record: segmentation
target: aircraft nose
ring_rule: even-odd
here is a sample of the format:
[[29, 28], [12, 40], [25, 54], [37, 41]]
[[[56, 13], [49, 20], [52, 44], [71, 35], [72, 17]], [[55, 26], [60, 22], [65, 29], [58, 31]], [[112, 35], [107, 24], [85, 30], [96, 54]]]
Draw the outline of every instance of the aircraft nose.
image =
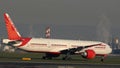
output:
[[111, 49], [110, 45], [107, 45], [108, 47], [107, 51], [108, 49], [108, 53], [111, 53], [112, 51], [112, 47]]
[[113, 52], [112, 51], [112, 48], [110, 46], [109, 48], [109, 53]]
[[106, 45], [106, 51], [109, 55], [112, 51], [112, 48], [110, 47], [111, 46], [105, 43], [102, 44]]

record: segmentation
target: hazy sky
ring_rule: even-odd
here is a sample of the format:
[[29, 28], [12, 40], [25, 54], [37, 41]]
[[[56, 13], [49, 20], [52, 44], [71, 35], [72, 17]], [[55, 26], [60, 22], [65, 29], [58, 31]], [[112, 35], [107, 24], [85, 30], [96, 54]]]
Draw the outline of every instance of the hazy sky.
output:
[[68, 25], [92, 25], [94, 26], [98, 24], [100, 20], [100, 16], [103, 14], [106, 15], [112, 24], [112, 26], [119, 26], [120, 24], [120, 0], [0, 0], [0, 16], [1, 18], [4, 12], [5, 12], [9, 13], [12, 17], [13, 20], [17, 23], [33, 23], [31, 24], [38, 23], [45, 24]]
[[[106, 17], [109, 22], [109, 26], [111, 27], [115, 27], [119, 28], [120, 26], [120, 0], [0, 0], [0, 25], [2, 25], [4, 21], [3, 18], [3, 13], [5, 12], [9, 13], [9, 14], [17, 26], [17, 24], [31, 24], [33, 25], [36, 24], [43, 25], [41, 24], [50, 25], [69, 25], [86, 26], [94, 26], [92, 27], [98, 26], [100, 22], [102, 17]], [[22, 27], [22, 25], [19, 26]]]

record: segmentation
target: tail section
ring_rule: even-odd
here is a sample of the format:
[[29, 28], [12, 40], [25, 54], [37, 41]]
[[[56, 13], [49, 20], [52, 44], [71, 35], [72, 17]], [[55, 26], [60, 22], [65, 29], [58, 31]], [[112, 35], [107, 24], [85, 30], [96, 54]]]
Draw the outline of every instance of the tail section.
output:
[[4, 17], [7, 30], [8, 34], [8, 39], [13, 40], [17, 40], [21, 38], [21, 36], [15, 27], [10, 17], [7, 13], [4, 13]]

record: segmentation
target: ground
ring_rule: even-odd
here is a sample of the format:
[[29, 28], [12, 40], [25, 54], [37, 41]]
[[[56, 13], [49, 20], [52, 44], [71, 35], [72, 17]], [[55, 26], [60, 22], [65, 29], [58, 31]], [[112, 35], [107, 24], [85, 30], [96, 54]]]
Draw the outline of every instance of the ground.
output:
[[0, 59], [1, 63], [3, 60], [3, 62], [8, 61], [13, 61], [11, 62], [18, 61], [25, 61], [21, 59], [24, 58], [31, 58], [31, 60], [26, 61], [29, 62], [49, 62], [60, 63], [64, 63], [62, 62], [67, 63], [86, 63], [101, 64], [120, 64], [120, 56], [110, 56], [106, 57], [104, 62], [102, 62], [100, 61], [101, 57], [97, 57], [94, 59], [89, 60], [87, 59], [82, 58], [80, 55], [76, 55], [70, 56], [73, 58], [70, 60], [62, 60], [62, 58], [64, 55], [59, 56], [61, 57], [54, 58], [51, 60], [45, 60], [40, 58], [45, 54], [39, 53], [11, 53], [1, 52], [0, 55]]

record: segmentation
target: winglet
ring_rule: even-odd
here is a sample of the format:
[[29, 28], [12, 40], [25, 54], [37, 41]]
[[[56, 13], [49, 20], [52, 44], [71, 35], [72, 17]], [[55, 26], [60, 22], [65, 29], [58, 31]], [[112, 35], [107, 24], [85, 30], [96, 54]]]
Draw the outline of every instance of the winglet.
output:
[[4, 18], [7, 30], [8, 34], [8, 39], [13, 40], [17, 40], [21, 38], [21, 36], [15, 27], [10, 17], [7, 13], [4, 13]]

